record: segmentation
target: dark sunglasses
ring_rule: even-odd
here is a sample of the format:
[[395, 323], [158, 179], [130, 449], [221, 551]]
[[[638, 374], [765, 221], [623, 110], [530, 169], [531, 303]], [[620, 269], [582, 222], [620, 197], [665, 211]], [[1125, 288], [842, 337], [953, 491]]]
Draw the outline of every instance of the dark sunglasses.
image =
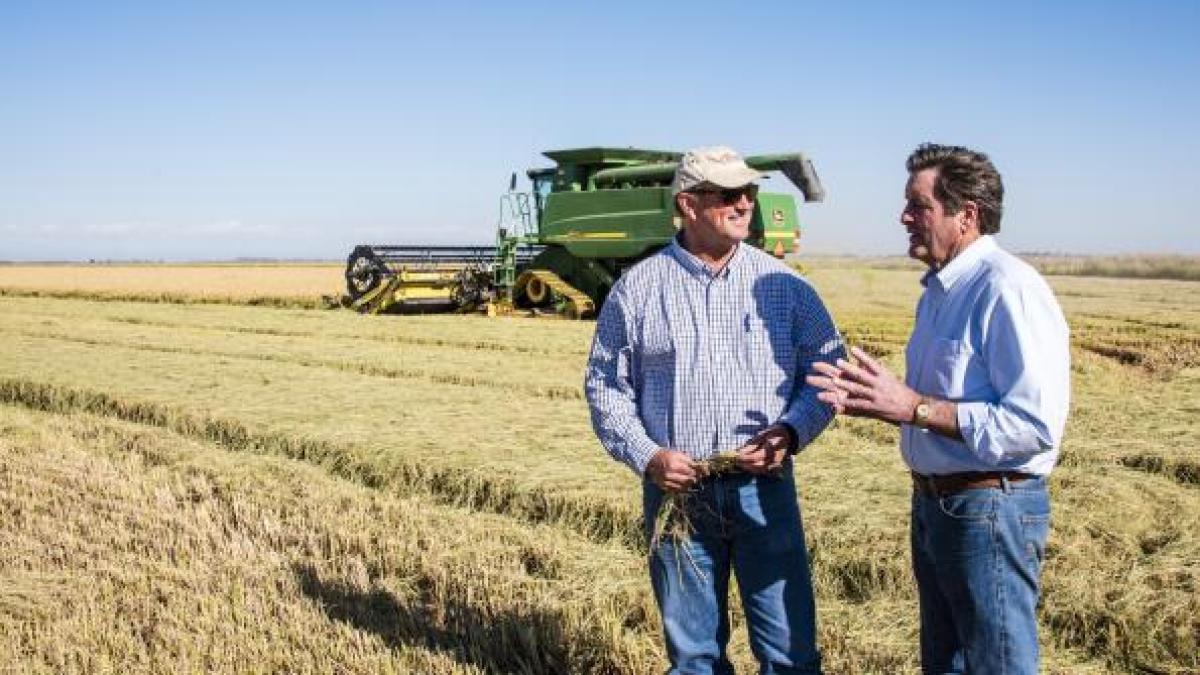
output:
[[715, 194], [720, 196], [721, 200], [724, 205], [732, 205], [737, 203], [744, 194], [750, 202], [755, 202], [760, 187], [756, 185], [748, 185], [743, 187], [728, 189], [698, 189], [690, 191], [696, 194]]

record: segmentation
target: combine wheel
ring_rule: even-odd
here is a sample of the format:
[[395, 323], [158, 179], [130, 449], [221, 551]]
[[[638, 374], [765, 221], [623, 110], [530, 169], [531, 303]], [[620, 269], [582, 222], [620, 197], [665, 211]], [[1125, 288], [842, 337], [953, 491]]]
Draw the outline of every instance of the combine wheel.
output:
[[351, 256], [348, 262], [345, 274], [348, 295], [353, 303], [376, 288], [382, 282], [384, 274], [380, 264], [371, 253], [356, 250]]
[[536, 306], [544, 304], [550, 300], [551, 296], [551, 291], [549, 285], [539, 277], [534, 276], [529, 278], [525, 286], [525, 294], [530, 304]]
[[521, 307], [531, 307], [552, 304], [556, 311], [570, 318], [578, 319], [593, 316], [595, 312], [594, 304], [588, 296], [565, 281], [552, 271], [545, 269], [535, 269], [522, 272], [515, 283], [514, 296]]

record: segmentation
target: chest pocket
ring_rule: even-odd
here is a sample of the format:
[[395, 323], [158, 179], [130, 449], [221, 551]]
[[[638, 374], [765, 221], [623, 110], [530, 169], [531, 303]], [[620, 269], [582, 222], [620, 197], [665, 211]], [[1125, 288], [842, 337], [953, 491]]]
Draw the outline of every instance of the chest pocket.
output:
[[796, 368], [796, 348], [788, 326], [782, 322], [777, 322], [773, 325], [754, 315], [748, 315], [744, 320], [746, 357], [745, 362], [761, 373], [781, 372], [787, 374], [793, 373]]
[[671, 368], [674, 364], [676, 355], [676, 348], [668, 326], [664, 323], [658, 323], [647, 327], [643, 335], [641, 354], [641, 366], [647, 371], [660, 371]]
[[966, 341], [941, 338], [935, 338], [929, 344], [923, 356], [922, 370], [923, 374], [922, 389], [932, 395], [955, 399], [962, 399], [969, 389], [977, 388], [974, 381], [981, 377], [983, 370], [982, 364], [970, 344]]

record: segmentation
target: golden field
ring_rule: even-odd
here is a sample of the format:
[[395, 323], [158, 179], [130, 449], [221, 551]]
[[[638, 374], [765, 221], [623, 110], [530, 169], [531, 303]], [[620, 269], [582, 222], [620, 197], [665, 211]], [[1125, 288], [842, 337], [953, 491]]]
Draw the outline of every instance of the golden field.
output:
[[86, 265], [64, 264], [0, 264], [0, 291], [6, 295], [117, 300], [141, 300], [182, 304], [227, 303], [274, 306], [323, 307], [323, 296], [336, 296], [344, 291], [343, 266], [330, 263], [230, 264], [219, 263], [181, 264], [118, 264], [99, 263]]
[[[585, 322], [456, 316], [363, 317], [349, 312], [306, 309], [341, 291], [341, 266], [18, 266], [0, 266], [0, 660], [11, 672], [395, 672], [410, 673], [550, 672], [649, 673], [665, 667], [644, 562], [637, 480], [605, 455], [591, 433], [580, 381], [593, 326]], [[1045, 668], [1053, 673], [1198, 672], [1200, 660], [1200, 284], [1189, 281], [1060, 276], [1051, 278], [1073, 330], [1073, 406], [1061, 463], [1053, 477], [1054, 517], [1041, 613]], [[841, 419], [798, 458], [796, 469], [817, 593], [821, 642], [829, 673], [916, 673], [916, 606], [907, 553], [907, 481], [892, 428]], [[917, 293], [919, 271], [816, 260], [804, 264], [845, 335], [899, 367]], [[754, 670], [737, 616], [733, 652], [740, 672]]]

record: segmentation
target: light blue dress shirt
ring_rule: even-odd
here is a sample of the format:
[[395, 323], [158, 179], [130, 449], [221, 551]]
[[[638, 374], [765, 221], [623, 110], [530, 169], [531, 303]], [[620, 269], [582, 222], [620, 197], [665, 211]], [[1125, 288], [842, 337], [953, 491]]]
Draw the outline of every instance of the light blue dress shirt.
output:
[[901, 451], [911, 470], [928, 476], [962, 472], [1009, 470], [1046, 476], [1055, 465], [1069, 407], [1070, 387], [1069, 329], [1050, 287], [1032, 267], [999, 247], [991, 236], [982, 236], [937, 272], [928, 272], [922, 280], [925, 290], [918, 304], [914, 329], [906, 350], [907, 385], [921, 394], [957, 402], [957, 420], [963, 438], [962, 442], [908, 424], [902, 426]]
[[585, 389], [596, 434], [610, 454], [642, 475], [651, 457], [662, 447], [678, 450], [702, 460], [719, 451], [736, 449], [770, 425], [781, 421], [793, 427], [801, 449], [821, 432], [833, 417], [830, 407], [816, 399], [817, 390], [803, 380], [814, 360], [834, 361], [845, 354], [841, 338], [817, 293], [803, 278], [780, 261], [753, 247], [742, 243], [718, 275], [676, 241], [624, 273], [611, 290], [599, 317], [585, 378]]

